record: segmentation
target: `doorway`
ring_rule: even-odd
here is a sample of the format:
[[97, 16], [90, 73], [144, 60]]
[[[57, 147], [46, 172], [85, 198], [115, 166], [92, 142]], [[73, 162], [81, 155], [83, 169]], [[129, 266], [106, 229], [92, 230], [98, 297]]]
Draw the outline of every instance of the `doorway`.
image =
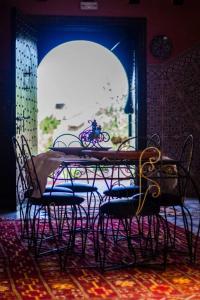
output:
[[[25, 16], [15, 11], [13, 15], [13, 48], [12, 46], [13, 57], [12, 68], [17, 71], [13, 77], [12, 92], [13, 114], [15, 118], [8, 120], [7, 133], [9, 140], [13, 135], [17, 136], [23, 134], [26, 136], [31, 147], [32, 152], [36, 154], [38, 150], [37, 137], [37, 119], [38, 115], [37, 104], [37, 68], [40, 63], [47, 54], [58, 45], [71, 41], [80, 40], [87, 40], [101, 45], [109, 49], [113, 49], [113, 53], [118, 57], [126, 72], [128, 80], [128, 95], [123, 109], [127, 117], [128, 135], [132, 135], [133, 122], [135, 125], [135, 134], [139, 136], [146, 136], [146, 121], [147, 117], [146, 102], [146, 18], [88, 17], [74, 17], [52, 16]], [[6, 206], [12, 208], [16, 207], [15, 190], [15, 185], [16, 169], [13, 160], [7, 163], [6, 169], [9, 170], [8, 177], [13, 179], [10, 189], [10, 201]], [[135, 96], [135, 107], [133, 107], [132, 95], [133, 91]], [[135, 90], [132, 89], [132, 85], [135, 80]], [[16, 41], [18, 40], [18, 48], [16, 51]], [[136, 118], [133, 121], [133, 112]]]
[[[134, 135], [146, 136], [146, 20], [142, 18], [135, 19], [131, 18], [79, 17], [45, 17], [46, 19], [35, 17], [31, 19], [38, 29], [38, 79], [40, 76], [40, 68], [45, 61], [53, 52], [62, 48], [62, 46], [72, 45], [80, 43], [88, 43], [86, 47], [88, 53], [90, 45], [95, 45], [97, 49], [103, 49], [113, 56], [123, 70], [127, 83], [127, 87], [124, 87], [124, 91], [114, 95], [115, 101], [119, 97], [121, 102], [120, 105], [120, 115], [126, 123], [123, 132], [116, 133], [117, 128], [114, 124], [116, 131], [112, 128], [100, 120], [100, 125], [106, 125], [104, 129], [114, 133], [112, 137], [113, 141], [120, 142], [121, 138]], [[85, 116], [82, 110], [82, 122], [79, 114], [76, 110], [70, 114], [74, 116], [70, 125], [66, 123], [68, 117], [66, 113], [67, 108], [65, 96], [59, 92], [55, 97], [53, 123], [56, 124], [52, 135], [46, 145], [51, 144], [52, 140], [58, 133], [59, 128], [63, 127], [62, 133], [72, 131], [77, 129], [77, 134], [88, 126], [87, 120], [94, 119], [98, 115]], [[101, 99], [95, 99], [90, 92], [92, 98], [90, 103], [97, 104], [100, 108], [105, 99], [109, 99], [113, 96], [108, 95], [108, 91], [113, 88], [109, 86], [110, 82], [105, 77], [101, 84]], [[74, 82], [77, 86], [81, 85], [83, 80], [79, 78], [80, 74], [80, 68], [71, 68], [73, 74]], [[87, 81], [87, 90], [91, 92], [91, 80]], [[86, 103], [84, 107], [84, 112], [87, 112], [90, 105]], [[83, 55], [84, 50], [77, 50], [73, 53], [79, 53]], [[67, 82], [63, 76], [58, 76], [62, 82]], [[75, 102], [80, 103], [80, 97], [76, 96]], [[75, 95], [70, 95], [68, 101], [72, 100]], [[42, 120], [39, 115], [39, 110], [38, 118], [40, 124]], [[92, 69], [95, 74], [98, 67]], [[40, 89], [40, 82], [38, 81], [38, 92]], [[47, 128], [43, 122], [42, 127]], [[38, 108], [40, 109], [40, 105], [38, 102]], [[106, 62], [105, 58], [101, 61]], [[89, 78], [88, 73], [85, 77]], [[47, 122], [52, 120], [48, 118]], [[61, 82], [57, 82], [58, 86]], [[50, 113], [48, 117], [52, 117]], [[80, 57], [80, 64], [82, 63]], [[88, 69], [84, 66], [83, 68]]]
[[[21, 37], [21, 33], [29, 30], [28, 35], [22, 40], [23, 52], [19, 47], [18, 51], [19, 57], [16, 56], [16, 67], [22, 75], [16, 74], [16, 129], [17, 133], [26, 135], [35, 153], [39, 150], [37, 141], [38, 133], [38, 106], [36, 93], [38, 82], [36, 74], [48, 54], [62, 45], [78, 43], [82, 41], [86, 41], [103, 49], [108, 51], [115, 59], [124, 71], [125, 82], [124, 91], [117, 92], [109, 98], [120, 98], [121, 104], [121, 116], [126, 120], [125, 133], [113, 133], [113, 138], [135, 135], [146, 136], [146, 43], [146, 20], [141, 18], [135, 19], [130, 18], [68, 17], [47, 17], [33, 16], [28, 18], [28, 22], [32, 24], [31, 29], [28, 23], [26, 30], [23, 30], [24, 22], [21, 22], [21, 27], [19, 32], [19, 21], [17, 38]], [[108, 98], [108, 92], [114, 88], [109, 85], [113, 82], [104, 78], [101, 88], [104, 93], [101, 99], [94, 99], [93, 104], [98, 103], [100, 109], [101, 104], [106, 93]], [[62, 114], [65, 103], [63, 103], [64, 98], [62, 94], [56, 98], [55, 109], [58, 114]], [[71, 128], [85, 129], [82, 121], [75, 124], [71, 123]], [[75, 82], [80, 86], [79, 71], [74, 69], [74, 74]], [[97, 116], [92, 115], [84, 118], [92, 119]], [[50, 107], [47, 99], [45, 99], [46, 107]], [[67, 131], [70, 124], [63, 129]], [[60, 80], [63, 81], [63, 76], [59, 76]], [[22, 61], [25, 65], [21, 68]], [[47, 89], [51, 90], [50, 84]], [[116, 116], [115, 120], [120, 120]], [[91, 90], [91, 84], [88, 89]], [[67, 117], [63, 115], [62, 119]], [[108, 125], [106, 129], [110, 129]], [[88, 104], [86, 110], [88, 110]]]
[[[66, 132], [74, 134], [78, 136], [82, 130], [86, 128], [91, 120], [96, 120], [103, 130], [109, 132], [110, 136], [109, 146], [115, 147], [121, 142], [128, 137], [128, 123], [127, 116], [124, 112], [124, 107], [128, 97], [129, 91], [128, 78], [125, 70], [119, 59], [112, 51], [101, 45], [90, 41], [82, 40], [77, 40], [64, 43], [52, 49], [43, 59], [38, 67], [38, 151], [41, 152], [48, 149], [52, 144], [56, 137]], [[132, 97], [133, 105], [134, 106], [135, 97]], [[135, 132], [134, 123], [132, 131]], [[118, 46], [114, 45], [113, 50]]]

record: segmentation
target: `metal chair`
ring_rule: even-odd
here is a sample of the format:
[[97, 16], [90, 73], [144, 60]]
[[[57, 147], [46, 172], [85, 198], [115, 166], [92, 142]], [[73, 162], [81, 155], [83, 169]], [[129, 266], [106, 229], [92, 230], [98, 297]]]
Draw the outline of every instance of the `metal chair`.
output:
[[159, 149], [161, 148], [161, 139], [159, 134], [157, 133], [155, 133], [151, 135], [146, 137], [140, 137], [136, 136], [130, 137], [122, 142], [118, 147], [119, 152], [121, 150], [142, 150], [146, 148], [147, 147], [155, 147]]
[[[149, 179], [147, 176], [143, 176], [148, 169], [154, 169], [156, 163], [160, 160], [159, 150], [155, 148], [154, 159], [147, 161], [142, 165], [141, 165], [143, 154], [151, 148], [147, 148], [142, 152], [139, 167], [139, 173], [140, 179], [143, 178], [140, 182], [140, 193], [143, 181], [150, 180], [150, 183], [144, 192], [137, 194], [132, 197], [113, 198], [109, 197], [100, 205], [98, 218], [96, 218], [95, 249], [96, 258], [100, 265], [101, 271], [118, 268], [147, 263], [147, 261], [154, 259], [162, 252], [163, 257], [162, 264], [165, 268], [167, 260], [168, 246], [168, 233], [165, 219], [159, 214], [160, 210], [160, 206], [157, 200], [159, 193], [159, 185], [153, 179]], [[120, 255], [115, 255], [115, 251], [119, 251]], [[124, 256], [124, 252], [126, 252], [126, 256]], [[127, 255], [127, 249], [129, 250]]]
[[[82, 218], [78, 225], [78, 217], [82, 216], [82, 209], [81, 205], [85, 199], [72, 192], [68, 193], [67, 191], [62, 189], [47, 191], [42, 192], [40, 184], [34, 163], [34, 158], [31, 153], [28, 143], [25, 137], [21, 135], [21, 144], [14, 136], [12, 139], [14, 151], [16, 159], [17, 169], [17, 187], [16, 185], [18, 203], [19, 203], [21, 227], [21, 238], [27, 240], [29, 249], [33, 249], [35, 257], [48, 254], [56, 251], [58, 253], [60, 265], [62, 268], [62, 258], [61, 253], [63, 248], [68, 250], [73, 248], [75, 244], [75, 236], [78, 231], [78, 227], [82, 238], [82, 242], [85, 246], [85, 240]], [[37, 191], [38, 197], [33, 196], [36, 189]]]
[[[67, 133], [66, 133], [59, 135], [53, 142], [52, 148], [53, 147], [60, 148], [67, 148], [65, 149], [67, 152], [64, 153], [70, 154], [74, 154], [74, 150], [75, 151], [73, 148], [73, 153], [70, 153], [70, 149], [66, 149], [70, 147], [84, 147], [84, 146], [80, 138], [77, 136], [73, 134]], [[81, 150], [78, 148], [77, 148], [77, 150]]]
[[[79, 156], [81, 155], [81, 149], [84, 148], [84, 147], [80, 138], [75, 135], [66, 133], [61, 135], [57, 137], [53, 143], [53, 144], [52, 148], [56, 149], [58, 151], [62, 151], [66, 154], [69, 155], [71, 154]], [[59, 187], [63, 187], [71, 189], [73, 192], [84, 193], [92, 193], [97, 192], [97, 187], [93, 185], [89, 184], [89, 178], [85, 177], [87, 182], [88, 183], [80, 182], [76, 182], [74, 177], [73, 183], [72, 181], [72, 177], [74, 176], [70, 176], [69, 173], [67, 175], [63, 176], [63, 182], [54, 186]], [[72, 173], [74, 173], [78, 176], [77, 174], [80, 173], [76, 170]], [[69, 177], [66, 176], [69, 175]]]
[[[116, 198], [131, 197], [138, 193], [139, 193], [139, 187], [136, 181], [137, 181], [136, 172], [137, 174], [137, 167], [133, 165], [132, 170], [130, 167], [129, 170], [132, 176], [132, 181], [130, 185], [128, 184], [124, 184], [123, 181], [118, 180], [112, 183], [109, 189], [107, 189], [103, 192], [105, 197], [106, 198], [113, 197], [111, 198]], [[161, 143], [160, 136], [156, 133], [146, 138], [140, 137], [131, 137], [127, 139], [120, 144], [118, 148], [118, 151], [127, 150], [125, 151], [135, 150], [139, 150], [144, 149], [147, 147], [155, 147], [159, 149], [161, 148]], [[142, 187], [145, 191], [146, 187], [146, 186]], [[119, 178], [121, 177], [119, 173]]]
[[[68, 166], [63, 166], [63, 172], [59, 175], [60, 183], [54, 185], [57, 188], [66, 188], [71, 190], [75, 193], [81, 194], [86, 200], [84, 205], [88, 212], [88, 218], [93, 218], [94, 214], [100, 203], [102, 198], [100, 194], [96, 185], [94, 185], [94, 180], [90, 178], [87, 168], [83, 166], [72, 167]], [[73, 154], [74, 155], [81, 156], [81, 149], [85, 148], [81, 139], [75, 135], [67, 133], [61, 135], [57, 137], [53, 143], [52, 147], [58, 151], [63, 151], [67, 155]]]
[[[185, 205], [185, 201], [187, 194], [188, 189], [188, 185], [191, 179], [191, 167], [193, 156], [193, 152], [194, 144], [193, 137], [190, 133], [186, 138], [183, 144], [181, 152], [177, 164], [177, 169], [176, 174], [170, 174], [170, 169], [167, 175], [162, 177], [166, 182], [168, 177], [170, 181], [173, 175], [177, 180], [177, 184], [172, 188], [169, 186], [167, 190], [166, 186], [162, 188], [162, 178], [160, 180], [161, 189], [161, 193], [158, 199], [160, 206], [163, 210], [165, 218], [168, 222], [169, 219], [167, 209], [170, 208], [173, 213], [170, 214], [174, 218], [173, 231], [169, 225], [168, 230], [170, 235], [170, 239], [172, 248], [176, 248], [176, 239], [178, 211], [183, 221], [184, 229], [185, 234], [188, 248], [188, 252], [191, 263], [194, 259], [193, 238], [193, 225], [192, 216], [189, 210]], [[161, 163], [161, 169], [162, 167], [162, 161]]]

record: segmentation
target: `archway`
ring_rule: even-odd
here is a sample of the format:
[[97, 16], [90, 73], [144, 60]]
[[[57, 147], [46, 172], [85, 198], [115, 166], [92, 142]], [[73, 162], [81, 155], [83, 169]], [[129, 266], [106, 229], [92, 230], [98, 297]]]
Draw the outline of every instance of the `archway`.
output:
[[[16, 73], [13, 77], [12, 92], [12, 111], [16, 118], [7, 118], [7, 136], [10, 140], [13, 135], [19, 136], [23, 134], [27, 137], [33, 153], [38, 154], [37, 133], [37, 98], [36, 94], [37, 88], [37, 66], [52, 49], [63, 43], [75, 40], [88, 40], [96, 42], [110, 49], [114, 48], [114, 52], [124, 66], [128, 76], [129, 86], [129, 96], [124, 109], [127, 115], [129, 130], [129, 135], [146, 136], [146, 115], [147, 115], [146, 102], [146, 19], [142, 18], [93, 17], [49, 16], [38, 16], [34, 15], [24, 16], [15, 12], [13, 15], [13, 31], [15, 38], [19, 43], [13, 43], [12, 51], [13, 59], [12, 66]], [[5, 196], [12, 200], [2, 203], [2, 206], [16, 208], [15, 193], [16, 184], [15, 180], [16, 174], [15, 164], [11, 161], [7, 161], [7, 165], [5, 179], [12, 177], [10, 194]], [[134, 92], [135, 102], [131, 105], [132, 83], [134, 78], [136, 83]], [[31, 46], [31, 56], [28, 51], [26, 45]], [[132, 132], [132, 125], [136, 128], [135, 132]], [[9, 142], [9, 152], [11, 150]]]
[[38, 68], [38, 139], [39, 151], [42, 151], [51, 145], [56, 136], [63, 133], [70, 132], [78, 135], [82, 130], [88, 126], [88, 120], [96, 119], [105, 131], [109, 131], [111, 138], [112, 146], [118, 143], [128, 136], [128, 126], [127, 115], [124, 114], [124, 108], [129, 92], [129, 85], [126, 72], [121, 62], [113, 52], [98, 43], [85, 40], [76, 40], [60, 44], [47, 53], [41, 62]]

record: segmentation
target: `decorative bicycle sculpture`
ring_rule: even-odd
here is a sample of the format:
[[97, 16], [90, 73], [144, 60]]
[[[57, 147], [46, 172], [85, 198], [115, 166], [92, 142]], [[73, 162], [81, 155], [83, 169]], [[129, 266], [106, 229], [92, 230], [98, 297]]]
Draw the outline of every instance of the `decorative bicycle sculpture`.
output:
[[95, 119], [94, 121], [89, 120], [89, 121], [87, 122], [91, 124], [79, 134], [79, 137], [84, 147], [98, 147], [102, 148], [105, 147], [101, 144], [108, 142], [110, 139], [110, 135], [106, 132], [101, 130], [101, 125], [98, 125]]

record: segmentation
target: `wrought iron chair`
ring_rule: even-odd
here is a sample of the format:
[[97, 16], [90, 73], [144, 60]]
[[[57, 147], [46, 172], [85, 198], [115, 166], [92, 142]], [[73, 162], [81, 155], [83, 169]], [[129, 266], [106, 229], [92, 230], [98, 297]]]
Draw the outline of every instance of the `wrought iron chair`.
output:
[[[105, 197], [106, 198], [113, 197], [111, 198], [116, 198], [131, 197], [136, 194], [139, 193], [139, 187], [136, 181], [138, 179], [133, 175], [137, 172], [136, 170], [136, 166], [133, 166], [133, 168], [128, 170], [131, 172], [132, 176], [132, 181], [130, 185], [128, 184], [124, 184], [123, 181], [118, 180], [112, 183], [109, 189], [108, 189], [103, 192]], [[118, 151], [125, 150], [127, 151], [132, 150], [137, 150], [144, 149], [147, 147], [155, 147], [159, 149], [160, 149], [161, 145], [161, 143], [160, 136], [156, 133], [146, 138], [140, 137], [131, 137], [127, 139], [120, 144], [118, 148]], [[144, 191], [146, 188], [146, 186], [144, 186]], [[119, 173], [119, 177], [120, 179], [120, 175]]]
[[[105, 148], [104, 146], [110, 139], [110, 137], [108, 133], [102, 130], [101, 126], [97, 124], [96, 120], [92, 120], [94, 121], [89, 120], [88, 122], [90, 125], [81, 132], [80, 132], [79, 136], [70, 133], [62, 134], [56, 138], [53, 144], [53, 147], [57, 147], [55, 146], [62, 147], [67, 147], [68, 149], [65, 148], [66, 151], [67, 149], [67, 153], [70, 154], [70, 149], [68, 147], [76, 146], [75, 147], [79, 146], [86, 149], [87, 148], [91, 148], [100, 149]], [[71, 154], [79, 154], [82, 152], [78, 151], [81, 149], [77, 149], [78, 152], [74, 153], [75, 149], [72, 149], [73, 153]]]
[[[100, 267], [103, 271], [115, 268], [125, 267], [142, 263], [142, 264], [156, 257], [162, 252], [163, 256], [163, 266], [166, 267], [168, 247], [168, 233], [165, 219], [159, 214], [160, 210], [160, 206], [157, 200], [160, 191], [158, 183], [152, 179], [148, 178], [148, 172], [149, 168], [151, 171], [155, 168], [155, 164], [160, 160], [160, 152], [156, 147], [153, 158], [142, 163], [144, 153], [154, 147], [150, 147], [143, 151], [140, 158], [139, 171], [140, 182], [139, 183], [139, 193], [134, 195], [133, 197], [108, 198], [100, 205], [98, 218], [96, 219], [95, 246], [96, 259], [100, 263]], [[146, 190], [142, 192], [143, 181], [149, 181]], [[128, 246], [129, 253], [124, 256], [124, 251], [127, 251]], [[143, 221], [139, 222], [142, 217]], [[118, 256], [115, 251], [119, 252]]]
[[[60, 135], [54, 140], [52, 147], [61, 148], [62, 151], [67, 154], [73, 154], [77, 155], [80, 154], [80, 147], [84, 147], [84, 145], [79, 137], [73, 134], [69, 133], [65, 133]], [[70, 148], [68, 147], [74, 147], [70, 152]], [[76, 149], [74, 149], [76, 146], [77, 148], [77, 152], [76, 154]]]
[[[95, 213], [96, 208], [98, 207], [102, 197], [101, 196], [96, 185], [94, 185], [94, 180], [90, 178], [87, 168], [88, 167], [80, 166], [75, 167], [65, 166], [62, 173], [60, 174], [59, 178], [61, 182], [55, 185], [56, 188], [66, 188], [71, 190], [75, 193], [81, 194], [86, 198], [86, 202], [85, 207], [88, 211], [88, 217], [91, 218]], [[56, 138], [53, 144], [53, 149], [60, 150], [67, 154], [73, 154], [79, 156], [81, 155], [81, 149], [85, 149], [84, 144], [80, 138], [75, 135], [70, 134], [66, 133], [61, 135]]]
[[[57, 150], [63, 152], [68, 155], [72, 154], [73, 155], [81, 156], [81, 152], [82, 148], [84, 148], [83, 144], [80, 138], [75, 135], [70, 134], [66, 133], [61, 135], [57, 137], [53, 143], [53, 144], [52, 148]], [[67, 175], [63, 177], [63, 183], [57, 184], [56, 183], [56, 187], [63, 187], [71, 189], [73, 192], [84, 193], [90, 193], [97, 192], [97, 187], [93, 185], [89, 184], [89, 177], [88, 179], [86, 175], [86, 179], [87, 183], [81, 182], [72, 181], [70, 177], [67, 177], [68, 173]], [[78, 176], [79, 172], [80, 174], [82, 173], [75, 169], [74, 173], [75, 173], [78, 178]]]
[[[36, 258], [41, 255], [45, 255], [56, 251], [58, 254], [61, 267], [62, 265], [62, 260], [61, 253], [62, 247], [69, 249], [73, 248], [75, 243], [75, 235], [79, 226], [82, 239], [82, 243], [85, 247], [85, 241], [83, 223], [77, 224], [78, 215], [82, 215], [82, 209], [81, 205], [85, 199], [71, 192], [69, 194], [66, 190], [62, 189], [47, 191], [42, 192], [34, 162], [34, 158], [31, 153], [28, 143], [25, 137], [21, 135], [21, 144], [14, 136], [12, 139], [17, 167], [17, 184], [16, 188], [18, 201], [20, 210], [21, 232], [21, 237], [27, 240], [29, 249], [33, 249]], [[34, 196], [34, 191], [37, 191], [37, 196]], [[53, 240], [53, 249], [51, 243]]]
[[[169, 225], [168, 230], [170, 234], [171, 245], [175, 248], [176, 244], [176, 239], [178, 211], [181, 212], [181, 217], [183, 221], [184, 229], [185, 234], [187, 243], [189, 256], [192, 262], [194, 258], [193, 247], [193, 225], [192, 216], [188, 208], [186, 207], [185, 203], [186, 195], [187, 197], [188, 186], [191, 179], [191, 167], [193, 156], [193, 150], [194, 146], [193, 135], [188, 135], [183, 144], [181, 152], [177, 164], [177, 169], [174, 175], [170, 170], [171, 166], [170, 165], [168, 170], [167, 175], [163, 175], [163, 180], [162, 177], [160, 181], [161, 189], [161, 193], [158, 199], [161, 207], [164, 211], [165, 220], [169, 220], [167, 209], [171, 208], [173, 213], [169, 214], [174, 217], [174, 222], [173, 231]], [[170, 181], [173, 177], [177, 179], [177, 183], [172, 189], [170, 185], [166, 189], [166, 186], [162, 186], [162, 180], [167, 181], [166, 176]], [[161, 169], [162, 167], [162, 161], [161, 163]]]

